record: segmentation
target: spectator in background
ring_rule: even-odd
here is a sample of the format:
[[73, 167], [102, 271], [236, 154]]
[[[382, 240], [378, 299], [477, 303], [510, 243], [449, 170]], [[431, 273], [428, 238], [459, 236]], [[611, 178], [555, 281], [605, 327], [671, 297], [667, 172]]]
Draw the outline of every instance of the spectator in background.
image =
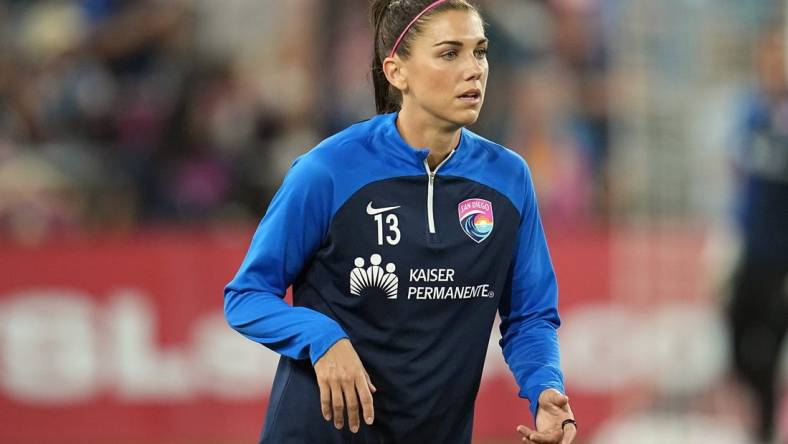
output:
[[601, 3], [590, 1], [556, 1], [552, 2], [509, 0], [490, 1], [490, 32], [501, 45], [489, 57], [503, 67], [496, 75], [496, 85], [491, 91], [491, 99], [501, 105], [480, 121], [485, 133], [499, 134], [534, 166], [534, 178], [546, 219], [570, 226], [587, 221], [595, 214], [601, 223], [607, 220], [606, 188], [608, 136], [608, 117], [606, 80], [607, 70], [606, 50], [602, 33]]
[[573, 90], [574, 109], [567, 113], [571, 120], [570, 125], [575, 143], [579, 148], [588, 173], [592, 191], [591, 201], [596, 215], [601, 221], [606, 221], [609, 209], [608, 182], [608, 171], [610, 136], [610, 121], [608, 85], [608, 49], [605, 42], [602, 15], [603, 2], [592, 0], [559, 0], [551, 3], [555, 25], [555, 51], [564, 66]]
[[746, 102], [741, 130], [741, 148], [735, 163], [740, 192], [738, 205], [742, 250], [739, 264], [734, 276], [729, 315], [731, 325], [735, 368], [754, 395], [756, 402], [755, 416], [757, 420], [755, 434], [761, 443], [775, 443], [775, 423], [779, 385], [779, 355], [788, 327], [788, 85], [786, 81], [784, 36], [782, 25], [770, 27], [760, 38], [756, 50], [757, 87]]

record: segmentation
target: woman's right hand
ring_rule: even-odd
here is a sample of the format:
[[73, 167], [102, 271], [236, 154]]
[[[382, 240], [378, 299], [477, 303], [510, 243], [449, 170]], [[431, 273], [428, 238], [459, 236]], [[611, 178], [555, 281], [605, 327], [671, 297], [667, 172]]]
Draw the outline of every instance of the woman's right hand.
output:
[[374, 412], [372, 394], [377, 392], [350, 341], [345, 338], [335, 343], [314, 365], [320, 392], [321, 409], [324, 417], [328, 422], [333, 416], [335, 428], [340, 429], [344, 426], [344, 411], [347, 406], [349, 427], [352, 432], [356, 433], [360, 427], [359, 414], [359, 399], [366, 424], [371, 425], [374, 420]]

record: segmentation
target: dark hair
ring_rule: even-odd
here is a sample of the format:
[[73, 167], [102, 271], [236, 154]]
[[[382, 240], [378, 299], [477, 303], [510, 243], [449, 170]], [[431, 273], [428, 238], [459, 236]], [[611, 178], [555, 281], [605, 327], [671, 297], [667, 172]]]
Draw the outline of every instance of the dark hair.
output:
[[[377, 113], [381, 114], [397, 111], [401, 108], [401, 93], [389, 83], [383, 71], [383, 61], [389, 54], [397, 39], [408, 24], [435, 0], [372, 0], [370, 15], [371, 24], [374, 32], [372, 66], [371, 67]], [[407, 32], [398, 46], [396, 53], [402, 58], [407, 58], [410, 54], [410, 46], [413, 38], [419, 35], [429, 17], [444, 11], [453, 10], [471, 11], [480, 14], [478, 9], [466, 0], [448, 0], [424, 14]]]

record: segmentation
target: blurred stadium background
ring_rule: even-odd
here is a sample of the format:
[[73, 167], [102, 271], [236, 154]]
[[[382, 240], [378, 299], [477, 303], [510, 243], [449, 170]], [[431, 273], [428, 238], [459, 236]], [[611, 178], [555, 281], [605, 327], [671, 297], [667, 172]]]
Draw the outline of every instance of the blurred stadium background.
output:
[[[333, 132], [375, 113], [368, 70], [371, 49], [366, 0], [28, 0], [1, 0], [0, 19], [0, 443], [256, 443], [278, 356], [232, 332], [222, 320], [222, 288], [239, 265], [253, 230], [293, 158]], [[570, 397], [581, 426], [580, 444], [747, 443], [754, 409], [731, 370], [724, 310], [730, 275], [740, 245], [736, 221], [738, 130], [744, 99], [755, 83], [758, 34], [782, 16], [783, 1], [751, 0], [478, 0], [489, 23], [491, 73], [483, 116], [473, 129], [522, 153], [533, 169], [561, 292], [563, 358]], [[530, 420], [498, 348], [495, 328], [476, 409], [475, 443], [517, 443], [515, 424]], [[782, 398], [778, 423], [788, 443], [788, 399]]]

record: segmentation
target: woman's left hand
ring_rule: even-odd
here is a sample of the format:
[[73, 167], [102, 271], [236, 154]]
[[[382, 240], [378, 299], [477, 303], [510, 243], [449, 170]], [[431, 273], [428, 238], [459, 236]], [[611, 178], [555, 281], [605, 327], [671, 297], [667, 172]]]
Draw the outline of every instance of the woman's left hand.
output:
[[571, 444], [578, 433], [575, 425], [570, 423], [562, 427], [562, 423], [568, 419], [575, 419], [569, 404], [569, 398], [554, 389], [547, 389], [540, 394], [536, 418], [536, 431], [532, 430], [523, 425], [518, 425], [517, 430], [522, 436], [522, 441], [527, 444]]

